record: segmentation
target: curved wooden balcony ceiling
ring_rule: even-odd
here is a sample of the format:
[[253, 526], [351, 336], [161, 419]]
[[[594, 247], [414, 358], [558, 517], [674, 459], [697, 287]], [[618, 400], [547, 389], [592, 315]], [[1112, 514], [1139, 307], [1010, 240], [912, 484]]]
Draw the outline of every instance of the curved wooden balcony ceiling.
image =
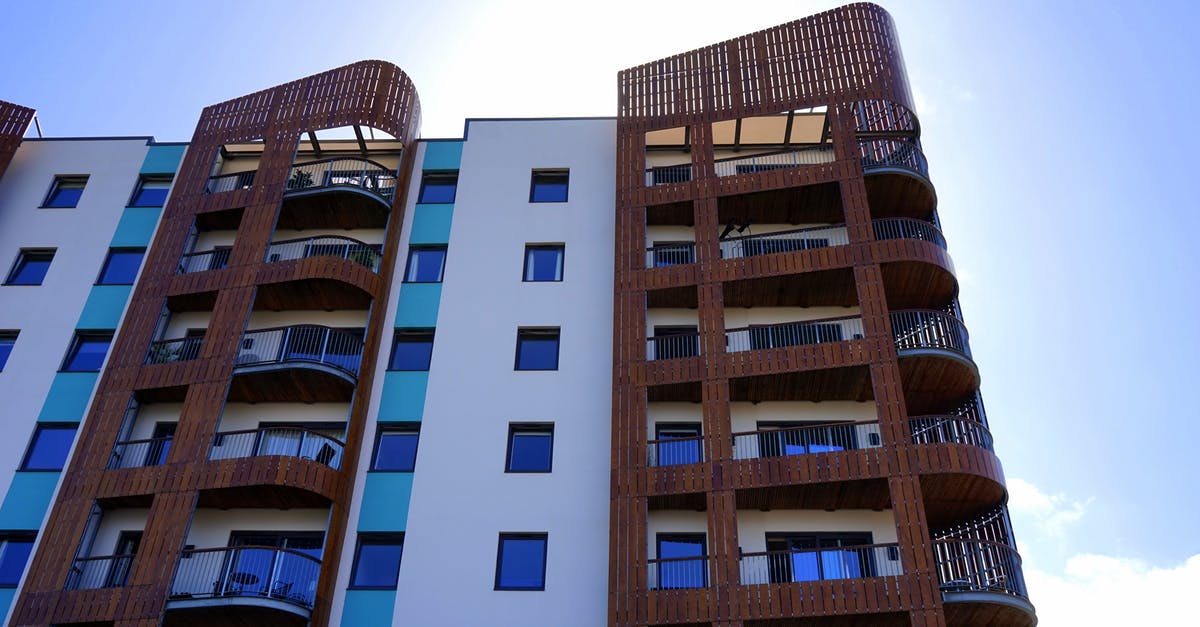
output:
[[944, 604], [944, 609], [947, 627], [1033, 627], [1037, 622], [1036, 617], [1023, 609], [1009, 604], [988, 602], [981, 600], [957, 600], [951, 595]]
[[902, 261], [881, 263], [880, 267], [885, 295], [889, 309], [940, 308], [951, 302], [958, 293], [958, 282], [950, 268], [939, 265], [931, 260], [923, 261]]
[[906, 217], [928, 219], [936, 207], [937, 199], [933, 186], [928, 180], [916, 173], [889, 172], [869, 173], [864, 177], [871, 214], [873, 218], [898, 217]]
[[[868, 613], [833, 616], [822, 616], [799, 618], [780, 618], [748, 619], [743, 622], [744, 627], [910, 627], [911, 622], [907, 612]], [[779, 586], [784, 589], [778, 590], [778, 594], [770, 596], [764, 602], [759, 601], [760, 595], [757, 590], [746, 590], [746, 594], [751, 595], [753, 599], [749, 604], [764, 607], [764, 613], [791, 614], [795, 607], [803, 607], [804, 601], [785, 586]]]
[[980, 378], [977, 367], [970, 359], [947, 350], [931, 349], [930, 352], [913, 355], [901, 355], [898, 360], [907, 411], [912, 416], [936, 413], [960, 399], [967, 397], [979, 389]]
[[858, 304], [853, 268], [847, 267], [833, 270], [761, 277], [727, 281], [722, 284], [724, 307], [775, 307], [854, 306]]
[[306, 403], [329, 402], [351, 402], [356, 384], [345, 376], [301, 363], [284, 363], [263, 370], [252, 372], [235, 372], [228, 392], [228, 402], [299, 402]]
[[841, 223], [845, 221], [839, 183], [832, 182], [722, 196], [718, 198], [718, 223], [723, 225], [734, 219], [740, 223], [750, 219], [759, 224]]
[[[373, 287], [375, 281], [352, 281], [350, 277], [345, 276], [334, 278], [327, 273], [323, 278], [316, 271], [302, 273], [315, 275], [310, 278], [302, 278], [285, 281], [260, 284], [255, 294], [254, 309], [275, 311], [294, 310], [321, 310], [325, 311], [346, 310], [368, 310], [374, 297], [368, 287]], [[344, 260], [329, 260], [341, 264], [353, 264]], [[317, 260], [303, 260], [307, 262], [312, 262]]]
[[339, 187], [335, 188], [319, 188], [313, 192], [285, 195], [280, 211], [276, 228], [292, 230], [315, 229], [343, 229], [348, 230], [386, 227], [390, 210], [379, 198], [368, 192]]
[[238, 597], [230, 597], [232, 603], [225, 605], [215, 604], [173, 608], [168, 604], [162, 623], [162, 627], [210, 627], [217, 625], [232, 627], [304, 627], [309, 624], [308, 618], [294, 613], [248, 603], [236, 604]]

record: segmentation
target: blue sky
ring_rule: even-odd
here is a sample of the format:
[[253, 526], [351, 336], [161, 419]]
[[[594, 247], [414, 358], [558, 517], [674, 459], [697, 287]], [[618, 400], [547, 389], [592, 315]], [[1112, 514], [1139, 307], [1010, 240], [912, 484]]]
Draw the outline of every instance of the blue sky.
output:
[[[1010, 484], [1015, 525], [1043, 626], [1089, 624], [1078, 612], [1099, 594], [1141, 601], [1154, 596], [1170, 612], [1189, 596], [1167, 599], [1165, 591], [1200, 587], [1200, 536], [1197, 532], [1200, 423], [1194, 389], [1200, 345], [1200, 282], [1196, 268], [1200, 212], [1189, 190], [1200, 142], [1194, 110], [1200, 99], [1200, 45], [1194, 32], [1199, 10], [1184, 2], [1016, 2], [883, 2], [896, 19], [916, 99], [941, 217], [962, 284], [961, 299], [983, 378], [983, 395]], [[614, 115], [618, 70], [837, 6], [831, 2], [677, 3], [607, 2], [573, 8], [570, 3], [360, 2], [351, 4], [292, 2], [18, 3], [5, 9], [12, 28], [0, 42], [0, 98], [35, 107], [47, 136], [152, 134], [161, 140], [188, 140], [201, 107], [361, 58], [381, 58], [398, 64], [413, 77], [422, 99], [425, 137], [460, 136], [465, 117]], [[1099, 606], [1095, 624], [1122, 624], [1124, 620], [1156, 621], [1130, 607]]]

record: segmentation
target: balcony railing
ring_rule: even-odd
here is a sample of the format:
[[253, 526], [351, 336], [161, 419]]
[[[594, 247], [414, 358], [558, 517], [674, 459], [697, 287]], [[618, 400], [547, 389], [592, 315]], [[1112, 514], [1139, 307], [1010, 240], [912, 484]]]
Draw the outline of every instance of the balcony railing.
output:
[[698, 463], [704, 460], [704, 443], [702, 435], [694, 437], [666, 438], [648, 441], [648, 467], [659, 467]]
[[82, 590], [119, 587], [126, 586], [134, 555], [116, 555], [110, 556], [76, 558], [73, 563], [64, 586], [64, 590]]
[[907, 310], [892, 312], [890, 317], [897, 349], [901, 354], [907, 351], [940, 350], [952, 351], [971, 358], [967, 332], [963, 323], [955, 315], [933, 310]]
[[896, 168], [908, 170], [919, 174], [924, 177], [928, 177], [928, 165], [926, 159], [918, 145], [910, 140], [880, 138], [876, 139], [864, 139], [859, 141], [862, 164], [865, 171]]
[[243, 336], [240, 353], [236, 359], [236, 367], [245, 367], [275, 364], [302, 363], [316, 363], [331, 367], [357, 378], [363, 351], [363, 341], [357, 336], [332, 328], [315, 325], [296, 325], [294, 326], [248, 331]]
[[650, 268], [688, 264], [695, 262], [695, 243], [684, 243], [662, 244], [646, 248], [646, 267]]
[[392, 200], [397, 182], [396, 171], [374, 161], [358, 158], [336, 158], [295, 164], [291, 169], [285, 187], [286, 192], [294, 192], [324, 188], [349, 187], [364, 190], [389, 204]]
[[874, 239], [879, 240], [904, 239], [913, 239], [931, 242], [943, 249], [947, 248], [945, 238], [939, 229], [933, 224], [927, 221], [909, 218], [891, 218], [875, 220], [873, 222]]
[[301, 427], [284, 427], [280, 426], [246, 430], [219, 432], [215, 435], [209, 458], [215, 460], [274, 455], [295, 457], [312, 460], [331, 467], [336, 470], [340, 469], [344, 448], [343, 442], [329, 435]]
[[171, 436], [156, 438], [116, 442], [107, 465], [107, 469], [121, 469], [154, 466], [165, 464], [172, 440]]
[[182, 553], [178, 568], [171, 587], [170, 600], [236, 597], [240, 596], [272, 599], [311, 609], [314, 601], [321, 564], [320, 560], [310, 555], [289, 549], [265, 546], [242, 546], [221, 548], [186, 550]]
[[740, 559], [741, 581], [742, 585], [751, 585], [893, 576], [903, 575], [897, 543], [871, 545], [805, 549], [786, 551], [773, 551], [743, 554]]
[[200, 352], [203, 341], [203, 337], [190, 337], [177, 339], [163, 340], [151, 342], [145, 362], [147, 364], [158, 364], [196, 359]]
[[821, 144], [760, 153], [746, 156], [725, 158], [715, 161], [714, 168], [717, 176], [722, 177], [784, 169], [805, 165], [813, 165], [833, 162], [836, 158], [832, 144]]
[[878, 420], [827, 424], [759, 430], [734, 434], [733, 459], [749, 459], [876, 448], [882, 445]]
[[182, 254], [176, 270], [177, 275], [225, 268], [229, 260], [231, 249], [227, 248], [221, 248], [212, 250]]
[[699, 336], [698, 332], [652, 336], [647, 341], [647, 361], [691, 357], [699, 356]]
[[254, 184], [256, 171], [247, 171], [215, 176], [209, 178], [204, 189], [204, 193], [216, 193], [248, 188]]
[[864, 334], [861, 317], [857, 316], [842, 317], [808, 321], [791, 322], [726, 330], [726, 352], [734, 352], [844, 341], [850, 339], [861, 339]]
[[665, 166], [650, 167], [645, 170], [646, 180], [646, 187], [664, 184], [675, 183], [685, 183], [692, 180], [692, 166], [690, 163]]
[[337, 236], [320, 236], [316, 237], [287, 240], [271, 243], [267, 249], [266, 262], [284, 261], [322, 256], [336, 257], [350, 260], [377, 272], [381, 256], [378, 246], [368, 244], [352, 238]]
[[648, 589], [683, 589], [704, 588], [708, 587], [708, 556], [661, 559], [647, 559], [648, 573]]
[[726, 259], [748, 257], [774, 253], [797, 251], [845, 245], [849, 243], [847, 228], [843, 224], [834, 226], [814, 227], [730, 238], [719, 242], [721, 257]]
[[927, 444], [954, 443], [971, 445], [991, 451], [993, 447], [993, 438], [986, 426], [971, 419], [958, 416], [946, 416], [939, 415], [911, 417], [908, 421], [913, 444]]
[[1021, 566], [1021, 558], [1014, 548], [1004, 543], [984, 540], [947, 538], [933, 541], [933, 548], [938, 570], [940, 587], [943, 592], [995, 592], [1028, 598]]

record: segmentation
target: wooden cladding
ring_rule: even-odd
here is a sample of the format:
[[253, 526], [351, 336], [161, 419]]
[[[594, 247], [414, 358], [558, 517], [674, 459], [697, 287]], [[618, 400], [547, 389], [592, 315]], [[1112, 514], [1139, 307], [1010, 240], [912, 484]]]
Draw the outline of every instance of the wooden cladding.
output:
[[0, 100], [0, 178], [4, 175], [5, 171], [21, 142], [23, 135], [34, 117], [35, 110]]

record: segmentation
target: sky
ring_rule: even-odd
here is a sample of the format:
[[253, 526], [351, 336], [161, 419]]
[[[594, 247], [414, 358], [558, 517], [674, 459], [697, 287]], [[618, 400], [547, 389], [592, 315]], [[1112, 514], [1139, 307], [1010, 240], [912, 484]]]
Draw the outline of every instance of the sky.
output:
[[[1200, 45], [1194, 29], [1200, 10], [1195, 3], [1090, 1], [920, 2], [882, 1], [896, 21], [923, 130], [922, 140], [939, 198], [938, 208], [961, 284], [961, 300], [996, 445], [1008, 478], [1011, 510], [1033, 601], [1043, 626], [1176, 623], [1200, 583], [1200, 411], [1195, 397], [1200, 351], [1200, 274], [1196, 271], [1200, 207], [1187, 186], [1197, 174], [1191, 152], [1200, 148]], [[376, 57], [397, 64], [411, 76], [423, 102], [423, 137], [461, 137], [465, 117], [615, 116], [618, 70], [832, 8], [835, 2], [557, 2], [243, 2], [20, 2], [5, 8], [10, 27], [0, 42], [0, 98], [36, 108], [46, 136], [152, 135], [161, 141], [187, 141], [202, 107], [357, 60]]]

